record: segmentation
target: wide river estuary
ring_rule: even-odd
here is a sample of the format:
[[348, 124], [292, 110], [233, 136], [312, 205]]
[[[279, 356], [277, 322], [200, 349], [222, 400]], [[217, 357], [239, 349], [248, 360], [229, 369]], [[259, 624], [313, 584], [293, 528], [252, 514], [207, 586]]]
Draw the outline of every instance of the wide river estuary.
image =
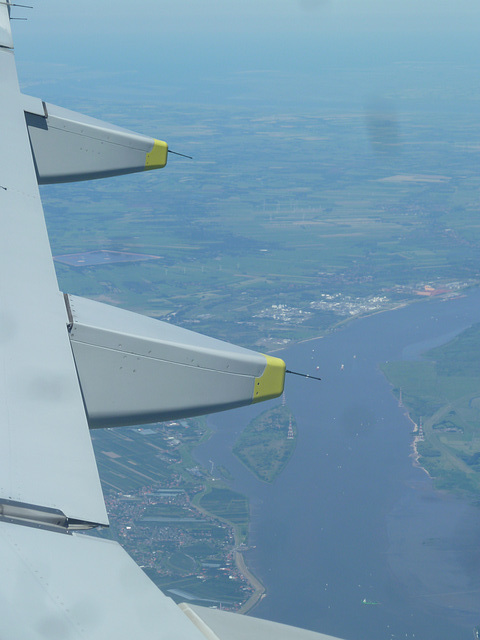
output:
[[210, 417], [215, 432], [210, 441], [197, 450], [197, 458], [205, 464], [225, 465], [235, 478], [232, 488], [249, 496], [251, 507], [251, 527], [249, 544], [255, 547], [245, 555], [249, 567], [263, 581], [268, 593], [252, 614], [352, 640], [377, 640], [415, 638], [422, 640], [473, 640], [473, 626], [480, 624], [480, 509], [461, 499], [435, 491], [426, 473], [412, 464], [412, 425], [377, 365], [385, 361], [418, 358], [424, 350], [446, 342], [473, 323], [480, 321], [480, 291], [474, 289], [464, 297], [448, 301], [432, 300], [351, 322], [347, 327], [323, 339], [298, 344], [280, 353], [288, 368], [322, 376], [322, 382], [287, 376], [286, 401], [296, 417], [299, 432], [295, 453], [284, 471], [272, 485], [259, 482], [231, 453], [232, 444], [252, 417], [267, 408], [263, 405]]

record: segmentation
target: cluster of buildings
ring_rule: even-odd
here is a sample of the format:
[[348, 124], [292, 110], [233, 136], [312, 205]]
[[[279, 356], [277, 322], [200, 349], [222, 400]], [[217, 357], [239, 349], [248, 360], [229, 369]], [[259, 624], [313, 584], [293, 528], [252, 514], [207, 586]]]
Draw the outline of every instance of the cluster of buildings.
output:
[[[176, 487], [147, 486], [129, 494], [110, 492], [105, 497], [111, 521], [112, 532], [138, 563], [159, 586], [175, 598], [201, 602], [207, 600], [226, 609], [238, 610], [251, 595], [254, 589], [239, 571], [235, 563], [235, 540], [232, 527], [197, 509], [192, 505], [192, 497], [205, 488], [201, 483], [187, 490]], [[230, 585], [228, 590], [235, 597], [225, 598], [225, 580]], [[175, 587], [179, 582], [185, 585], [177, 594]], [[179, 557], [185, 561], [182, 566], [176, 562]]]
[[[356, 297], [336, 292], [334, 293], [320, 293], [317, 299], [308, 303], [308, 309], [303, 309], [280, 303], [271, 305], [259, 311], [252, 317], [259, 318], [266, 318], [274, 320], [280, 323], [298, 324], [310, 319], [315, 311], [331, 312], [339, 316], [352, 316], [369, 314], [389, 308], [396, 302], [386, 295], [372, 295], [365, 297]], [[441, 296], [454, 296], [467, 287], [476, 283], [472, 280], [463, 282], [459, 281], [432, 284], [428, 283], [417, 283], [410, 285], [400, 285], [392, 287], [386, 292], [396, 297], [401, 296], [409, 297], [416, 296], [430, 297]]]
[[310, 308], [316, 310], [329, 311], [341, 316], [352, 316], [369, 313], [381, 310], [387, 307], [391, 301], [385, 296], [372, 296], [364, 298], [355, 298], [337, 293], [331, 294], [321, 293], [318, 300], [310, 302]]

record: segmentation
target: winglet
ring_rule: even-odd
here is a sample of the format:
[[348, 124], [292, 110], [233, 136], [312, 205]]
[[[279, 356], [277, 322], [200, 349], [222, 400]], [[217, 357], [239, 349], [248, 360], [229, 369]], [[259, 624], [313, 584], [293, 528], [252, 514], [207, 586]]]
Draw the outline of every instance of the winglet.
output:
[[283, 393], [286, 367], [285, 362], [279, 358], [264, 355], [267, 361], [265, 369], [261, 377], [255, 379], [254, 396], [253, 403], [255, 403], [278, 397]]
[[151, 152], [147, 153], [146, 158], [145, 168], [146, 170], [162, 168], [166, 166], [167, 160], [168, 150], [168, 146], [166, 142], [155, 139], [153, 147]]
[[154, 169], [163, 168], [167, 162], [168, 147], [167, 143], [110, 124], [51, 104], [47, 104], [36, 98], [24, 95], [23, 103], [30, 141], [34, 156], [38, 184], [59, 183], [102, 178]]

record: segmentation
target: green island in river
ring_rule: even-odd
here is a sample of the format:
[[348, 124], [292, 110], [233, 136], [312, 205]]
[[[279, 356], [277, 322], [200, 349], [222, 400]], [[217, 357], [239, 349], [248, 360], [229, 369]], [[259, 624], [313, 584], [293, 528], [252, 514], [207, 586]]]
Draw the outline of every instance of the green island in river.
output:
[[465, 493], [478, 499], [480, 487], [480, 361], [478, 357], [480, 342], [480, 322], [467, 329], [447, 344], [427, 351], [421, 361], [407, 361], [386, 363], [381, 368], [393, 386], [400, 403], [404, 405], [415, 425], [414, 452], [418, 462], [434, 480], [437, 488]]
[[243, 464], [261, 480], [267, 482], [273, 482], [284, 469], [295, 449], [297, 433], [296, 423], [293, 415], [287, 406], [281, 405], [263, 412], [248, 424], [233, 447], [233, 452]]

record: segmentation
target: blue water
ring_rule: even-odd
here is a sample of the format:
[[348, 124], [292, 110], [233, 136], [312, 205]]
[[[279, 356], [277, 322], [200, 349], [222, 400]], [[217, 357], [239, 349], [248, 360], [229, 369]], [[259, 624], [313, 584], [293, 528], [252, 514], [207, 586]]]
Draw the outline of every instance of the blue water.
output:
[[[297, 345], [281, 353], [290, 369], [321, 374], [322, 383], [288, 376], [285, 399], [296, 416], [299, 432], [295, 453], [281, 476], [271, 486], [257, 480], [231, 455], [231, 445], [252, 416], [265, 409], [265, 405], [211, 417], [216, 434], [196, 452], [200, 461], [226, 465], [235, 479], [231, 487], [249, 496], [252, 510], [250, 544], [256, 546], [246, 555], [249, 565], [267, 587], [267, 597], [252, 611], [255, 615], [354, 640], [405, 638], [445, 640], [471, 640], [473, 626], [480, 623], [480, 510], [461, 499], [436, 492], [424, 471], [414, 466], [411, 459], [412, 426], [377, 366], [389, 360], [418, 358], [424, 350], [447, 341], [480, 318], [480, 292], [476, 290], [462, 298], [448, 301], [428, 301], [356, 321], [326, 338]], [[381, 604], [364, 605], [364, 598]]]

